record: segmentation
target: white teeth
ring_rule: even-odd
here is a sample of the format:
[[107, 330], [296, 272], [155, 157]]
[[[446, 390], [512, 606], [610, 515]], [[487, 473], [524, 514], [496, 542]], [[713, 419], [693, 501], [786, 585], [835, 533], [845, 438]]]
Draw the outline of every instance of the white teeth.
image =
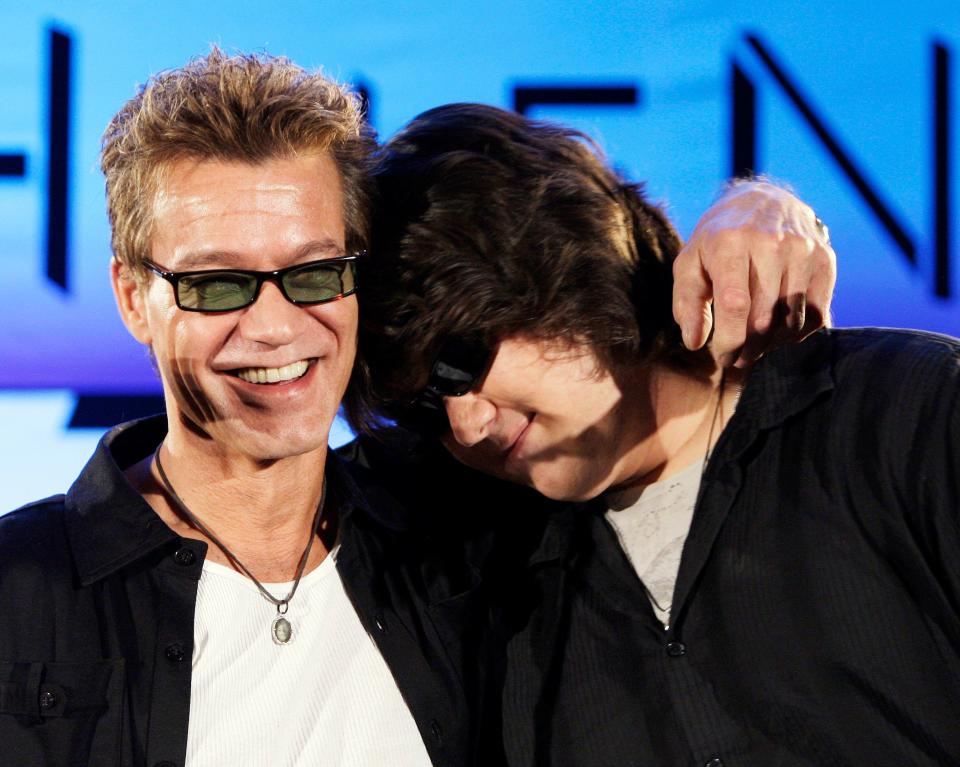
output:
[[275, 383], [292, 380], [300, 377], [305, 374], [309, 366], [308, 360], [301, 360], [279, 368], [249, 368], [241, 369], [236, 372], [237, 376], [247, 382], [257, 384]]

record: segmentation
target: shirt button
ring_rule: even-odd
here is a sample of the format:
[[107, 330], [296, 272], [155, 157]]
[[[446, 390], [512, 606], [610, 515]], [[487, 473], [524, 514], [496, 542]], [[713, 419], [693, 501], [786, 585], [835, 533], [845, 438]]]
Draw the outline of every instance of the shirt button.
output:
[[718, 757], [714, 757], [705, 762], [704, 767], [724, 767], [724, 763], [722, 759]]
[[184, 660], [185, 654], [182, 644], [178, 643], [172, 643], [165, 648], [165, 655], [167, 659], [173, 662], [180, 662]]
[[442, 744], [443, 740], [443, 736], [442, 729], [438, 721], [434, 719], [435, 720], [431, 720], [430, 726], [432, 735], [438, 744]]
[[53, 692], [48, 690], [41, 693], [39, 697], [39, 705], [42, 710], [49, 710], [55, 707], [58, 702], [57, 695]]
[[389, 633], [388, 626], [384, 617], [382, 613], [378, 613], [374, 618], [374, 622], [376, 627], [379, 632], [385, 634]]
[[686, 648], [684, 644], [680, 642], [672, 641], [666, 645], [666, 651], [668, 656], [676, 658], [676, 657], [680, 657], [686, 654]]
[[175, 552], [174, 557], [175, 561], [180, 565], [185, 567], [193, 565], [196, 561], [196, 557], [194, 553], [190, 548], [182, 547]]

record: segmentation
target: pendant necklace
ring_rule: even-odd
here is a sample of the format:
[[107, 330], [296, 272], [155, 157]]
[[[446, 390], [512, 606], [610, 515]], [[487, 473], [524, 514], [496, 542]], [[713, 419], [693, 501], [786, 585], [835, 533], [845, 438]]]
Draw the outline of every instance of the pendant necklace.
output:
[[293, 627], [287, 615], [288, 607], [296, 592], [304, 572], [322, 514], [326, 496], [327, 483], [325, 479], [320, 500], [316, 509], [307, 544], [300, 558], [293, 585], [286, 597], [278, 598], [271, 594], [243, 563], [190, 511], [174, 489], [162, 465], [160, 457], [161, 442], [153, 455], [162, 484], [179, 511], [192, 525], [214, 543], [234, 566], [251, 579], [265, 599], [277, 607], [277, 614], [271, 625], [271, 636], [275, 644], [286, 645], [291, 641], [293, 634]]

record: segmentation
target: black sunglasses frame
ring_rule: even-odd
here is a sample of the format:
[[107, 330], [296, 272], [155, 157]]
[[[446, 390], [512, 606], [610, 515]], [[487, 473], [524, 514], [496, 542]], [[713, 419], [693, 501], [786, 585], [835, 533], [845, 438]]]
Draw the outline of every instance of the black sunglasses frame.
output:
[[457, 339], [448, 340], [437, 355], [431, 368], [426, 386], [410, 400], [397, 420], [399, 424], [415, 431], [436, 434], [442, 433], [449, 426], [443, 401], [443, 397], [461, 397], [481, 385], [493, 361], [494, 351], [489, 345], [478, 339]]
[[[168, 271], [147, 259], [142, 260], [145, 267], [172, 285], [177, 307], [184, 311], [212, 314], [234, 311], [245, 308], [256, 302], [264, 282], [269, 281], [276, 285], [285, 299], [296, 305], [316, 305], [336, 301], [354, 294], [357, 289], [357, 260], [366, 255], [365, 250], [353, 254], [292, 265], [279, 270], [267, 271], [232, 269], [195, 270], [179, 272]], [[255, 278], [256, 286], [249, 300], [237, 306], [223, 309], [210, 309], [184, 306], [181, 301], [179, 284], [182, 279], [198, 276], [209, 276], [219, 274], [234, 274]], [[287, 274], [313, 266], [332, 266], [344, 263], [345, 269], [352, 272], [354, 284], [352, 288], [327, 298], [314, 301], [305, 301], [292, 298], [288, 293], [283, 281]]]

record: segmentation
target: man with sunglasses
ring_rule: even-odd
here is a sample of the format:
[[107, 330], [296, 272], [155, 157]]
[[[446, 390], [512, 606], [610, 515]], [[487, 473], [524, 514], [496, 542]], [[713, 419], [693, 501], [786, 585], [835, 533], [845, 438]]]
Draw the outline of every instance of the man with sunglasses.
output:
[[[499, 535], [488, 556], [475, 559], [468, 594], [486, 604], [504, 640], [503, 738], [512, 767], [795, 765], [960, 765], [960, 449], [960, 340], [934, 334], [871, 328], [821, 331], [803, 343], [774, 350], [751, 368], [723, 368], [708, 351], [685, 348], [670, 309], [672, 275], [682, 243], [663, 211], [608, 167], [582, 135], [483, 105], [459, 104], [424, 112], [386, 144], [375, 173], [382, 209], [373, 230], [357, 369], [347, 400], [353, 423], [388, 442], [403, 425], [422, 438], [419, 472], [432, 480], [411, 492], [401, 474], [392, 485], [409, 503], [453, 513], [478, 508]], [[511, 482], [558, 501], [552, 509], [503, 501]], [[395, 459], [369, 440], [357, 457], [378, 469]]]
[[[163, 384], [167, 416], [121, 425], [109, 432], [69, 492], [6, 515], [0, 522], [0, 761], [18, 767], [149, 765], [156, 767], [289, 764], [392, 765], [465, 764], [460, 753], [479, 753], [453, 669], [427, 660], [442, 653], [424, 597], [388, 535], [392, 523], [369, 504], [327, 448], [327, 439], [355, 360], [357, 259], [368, 235], [368, 161], [374, 145], [355, 98], [334, 82], [267, 56], [227, 56], [216, 49], [207, 57], [154, 77], [115, 116], [104, 134], [102, 155], [114, 256], [110, 272], [121, 316], [133, 337], [149, 348]], [[424, 635], [422, 646], [413, 644], [406, 628]]]
[[[352, 371], [358, 323], [357, 268], [369, 229], [368, 163], [373, 144], [353, 98], [332, 82], [279, 58], [225, 55], [216, 49], [208, 57], [155, 77], [114, 117], [104, 136], [102, 156], [114, 255], [110, 273], [122, 319], [133, 336], [149, 349], [163, 384], [167, 416], [120, 425], [108, 433], [70, 491], [4, 516], [0, 523], [0, 762], [18, 765], [218, 765], [311, 764], [496, 766], [502, 758], [498, 719], [497, 647], [482, 601], [472, 599], [473, 572], [465, 548], [485, 541], [466, 511], [429, 522], [399, 507], [372, 481], [361, 490], [327, 449], [328, 434]], [[452, 357], [451, 368], [437, 367], [439, 393], [465, 369], [473, 385], [476, 361]], [[686, 285], [700, 301], [706, 281], [699, 273]], [[763, 284], [782, 284], [779, 272]]]

